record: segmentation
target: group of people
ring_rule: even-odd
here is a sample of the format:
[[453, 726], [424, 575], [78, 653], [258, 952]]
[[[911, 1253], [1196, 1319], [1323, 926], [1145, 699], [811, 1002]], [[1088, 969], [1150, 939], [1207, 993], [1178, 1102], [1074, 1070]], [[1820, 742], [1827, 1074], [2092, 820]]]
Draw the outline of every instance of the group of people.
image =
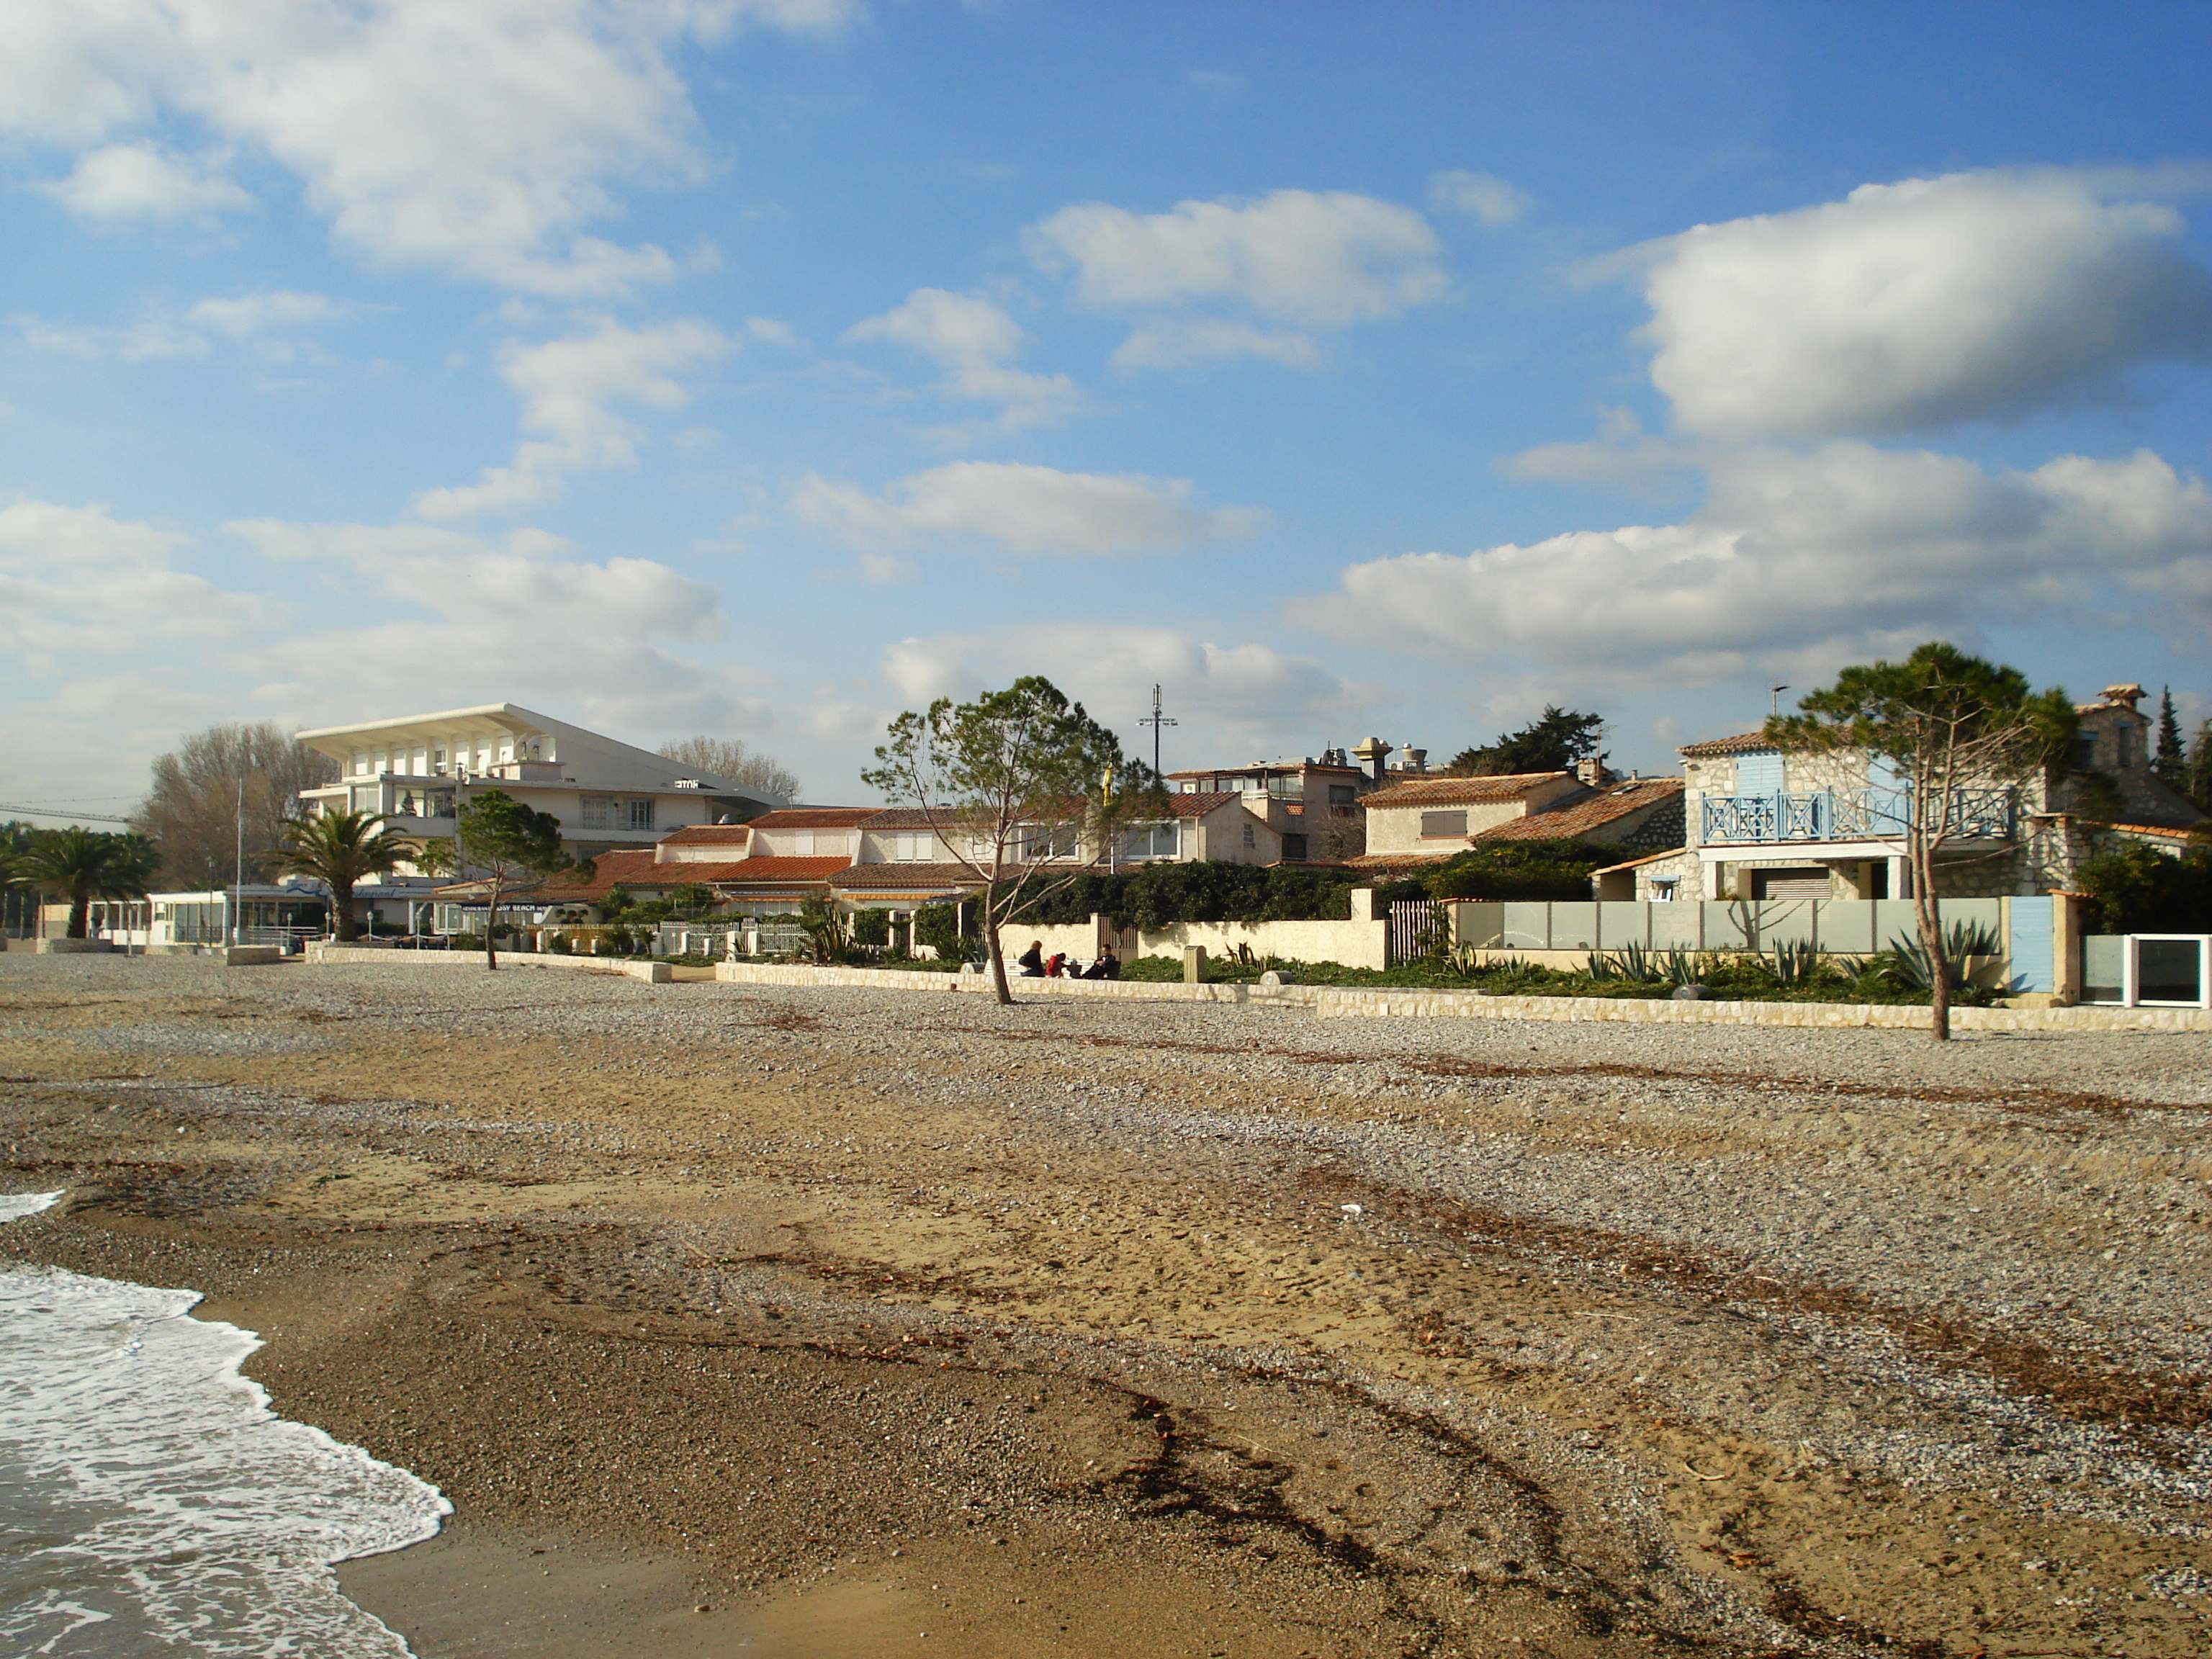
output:
[[1067, 954], [1056, 952], [1046, 957], [1042, 940], [1036, 940], [1016, 959], [1021, 977], [1061, 977], [1100, 980], [1118, 979], [1121, 964], [1109, 945], [1100, 955], [1086, 969], [1079, 959]]

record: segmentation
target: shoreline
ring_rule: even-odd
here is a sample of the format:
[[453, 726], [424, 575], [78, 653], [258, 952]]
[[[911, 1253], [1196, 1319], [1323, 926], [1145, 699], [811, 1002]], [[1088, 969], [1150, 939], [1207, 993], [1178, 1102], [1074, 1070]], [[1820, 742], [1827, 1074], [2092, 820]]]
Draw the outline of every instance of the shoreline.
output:
[[1613, 1659], [1689, 1641], [1707, 1655], [2008, 1646], [2162, 1657], [2204, 1641], [2212, 1579], [2194, 1577], [2212, 1502], [2187, 1469], [2212, 1419], [2212, 1363], [2197, 1312], [2211, 1284], [2212, 1045], [2190, 1036], [1985, 1035], [1940, 1051], [1903, 1034], [1315, 1018], [1280, 1008], [1065, 1000], [1015, 1007], [887, 993], [328, 967], [272, 973], [41, 957], [7, 979], [0, 1039], [8, 1171], [73, 1197], [10, 1228], [12, 1251], [100, 1275], [205, 1291], [198, 1313], [261, 1334], [247, 1369], [278, 1411], [431, 1481], [457, 1509], [440, 1540], [341, 1567], [341, 1581], [432, 1659], [513, 1652], [1246, 1656], [1551, 1653]]

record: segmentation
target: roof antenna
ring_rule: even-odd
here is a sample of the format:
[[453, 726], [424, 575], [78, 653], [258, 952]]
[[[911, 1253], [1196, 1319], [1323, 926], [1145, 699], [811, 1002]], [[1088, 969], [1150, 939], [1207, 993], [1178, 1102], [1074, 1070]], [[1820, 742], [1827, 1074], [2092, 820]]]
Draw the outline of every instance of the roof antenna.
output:
[[1137, 723], [1141, 726], [1149, 726], [1153, 729], [1155, 750], [1153, 770], [1156, 777], [1159, 775], [1161, 757], [1160, 748], [1161, 727], [1179, 725], [1178, 721], [1162, 714], [1162, 687], [1157, 683], [1152, 689], [1152, 714]]
[[1778, 718], [1778, 702], [1781, 693], [1792, 689], [1788, 684], [1773, 685], [1771, 689], [1771, 714]]

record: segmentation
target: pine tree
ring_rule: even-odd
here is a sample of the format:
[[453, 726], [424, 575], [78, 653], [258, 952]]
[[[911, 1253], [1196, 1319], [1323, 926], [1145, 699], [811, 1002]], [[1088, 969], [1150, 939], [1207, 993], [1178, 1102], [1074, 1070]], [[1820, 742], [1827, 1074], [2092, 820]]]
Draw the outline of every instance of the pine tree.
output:
[[2175, 712], [2169, 686], [2162, 690], [2154, 754], [2151, 771], [2160, 781], [2176, 790], [2185, 790], [2187, 781], [2188, 766], [2181, 729]]
[[2212, 718], [2201, 722], [2190, 749], [2188, 763], [2183, 793], [2200, 808], [2212, 812]]

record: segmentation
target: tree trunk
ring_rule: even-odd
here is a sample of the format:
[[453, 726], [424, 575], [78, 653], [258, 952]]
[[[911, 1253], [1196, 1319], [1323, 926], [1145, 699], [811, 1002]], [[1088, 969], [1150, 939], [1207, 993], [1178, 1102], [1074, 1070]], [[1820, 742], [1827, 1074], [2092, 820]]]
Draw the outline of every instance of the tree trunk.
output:
[[497, 876], [491, 878], [489, 895], [490, 902], [487, 916], [484, 939], [487, 970], [496, 970], [495, 932], [500, 909], [501, 883]]
[[65, 935], [68, 939], [81, 940], [88, 938], [90, 895], [88, 890], [73, 890], [70, 896], [70, 905]]
[[355, 908], [352, 886], [349, 883], [343, 886], [334, 882], [331, 885], [331, 901], [335, 940], [341, 945], [353, 942], [358, 936], [358, 921]]
[[1001, 1006], [1012, 1004], [1003, 956], [997, 911], [995, 886], [986, 888], [983, 902], [983, 925], [986, 946], [992, 970], [995, 994]]
[[1950, 991], [1948, 961], [1933, 880], [1933, 847], [1915, 838], [1911, 860], [1914, 885], [1915, 915], [1920, 939], [1930, 965], [1931, 991], [1931, 1038], [1937, 1042], [1950, 1041]]

